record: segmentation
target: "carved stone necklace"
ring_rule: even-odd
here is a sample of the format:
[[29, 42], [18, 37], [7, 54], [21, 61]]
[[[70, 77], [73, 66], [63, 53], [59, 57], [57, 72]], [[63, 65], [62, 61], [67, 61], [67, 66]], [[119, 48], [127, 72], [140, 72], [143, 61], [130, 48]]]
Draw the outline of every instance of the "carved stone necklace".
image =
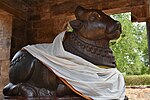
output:
[[[116, 66], [115, 59], [113, 55], [112, 51], [109, 47], [109, 46], [105, 46], [107, 45], [108, 45], [108, 43], [104, 46], [105, 45], [101, 45], [101, 43], [99, 43], [99, 45], [96, 44], [96, 41], [92, 40], [89, 40], [85, 38], [80, 36], [74, 32], [70, 33], [69, 32], [65, 34], [67, 35], [65, 40], [63, 41], [63, 45], [66, 51], [67, 51], [81, 57], [86, 60], [96, 65], [105, 66], [114, 67]], [[100, 39], [99, 41], [100, 42]]]

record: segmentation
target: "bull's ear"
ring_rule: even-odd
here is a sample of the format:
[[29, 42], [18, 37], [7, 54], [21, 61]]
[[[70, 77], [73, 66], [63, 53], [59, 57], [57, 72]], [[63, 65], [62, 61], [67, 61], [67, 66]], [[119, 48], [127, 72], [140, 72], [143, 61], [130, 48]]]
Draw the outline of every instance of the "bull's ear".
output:
[[78, 6], [75, 11], [75, 14], [76, 18], [81, 17], [79, 16], [83, 16], [82, 15], [85, 11], [86, 9], [80, 6]]
[[72, 20], [74, 21], [70, 21], [69, 23], [72, 28], [76, 31], [80, 30], [82, 28], [83, 24], [80, 20]]

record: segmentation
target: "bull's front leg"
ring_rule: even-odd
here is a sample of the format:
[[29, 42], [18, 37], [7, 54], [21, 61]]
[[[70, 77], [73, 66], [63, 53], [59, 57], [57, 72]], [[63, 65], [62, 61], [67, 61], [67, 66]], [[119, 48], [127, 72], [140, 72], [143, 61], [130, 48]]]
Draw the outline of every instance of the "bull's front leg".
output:
[[11, 62], [9, 74], [9, 77], [10, 83], [4, 87], [3, 92], [4, 95], [7, 96], [15, 96], [30, 97], [34, 97], [47, 96], [52, 97], [57, 95], [58, 97], [62, 97], [65, 95], [72, 95], [76, 94], [74, 93], [65, 85], [59, 80], [55, 74], [42, 63], [26, 51], [25, 50], [21, 50], [15, 55]]
[[[7, 96], [15, 96], [34, 97], [40, 95], [50, 95], [50, 91], [48, 89], [44, 89], [47, 84], [43, 82], [45, 78], [42, 77], [44, 77], [47, 75], [51, 75], [49, 74], [42, 74], [47, 72], [49, 71], [43, 72], [46, 70], [42, 70], [45, 68], [46, 69], [39, 61], [32, 56], [26, 51], [25, 50], [21, 50], [15, 55], [11, 62], [9, 73], [9, 77], [10, 83], [4, 87], [3, 92], [4, 95]], [[41, 88], [43, 87], [38, 85], [44, 85], [44, 88]], [[51, 80], [54, 81], [55, 83], [55, 80]], [[45, 81], [48, 83], [50, 82]], [[40, 88], [36, 87], [39, 86]], [[57, 87], [56, 85], [55, 88]], [[52, 76], [51, 78], [53, 78]], [[40, 78], [40, 82], [39, 80]], [[46, 77], [47, 78], [48, 76]]]
[[24, 50], [21, 51], [17, 52], [15, 56], [13, 58], [10, 65], [9, 75], [9, 79], [10, 83], [5, 86], [3, 90], [3, 94], [6, 96], [13, 96], [20, 95], [19, 90], [20, 86], [21, 88], [21, 83], [25, 83], [31, 76], [33, 72], [34, 68], [34, 58], [28, 54], [29, 53]]
[[21, 51], [19, 51], [14, 57], [11, 62], [9, 74], [10, 83], [4, 87], [3, 92], [4, 95], [7, 96], [13, 96], [32, 97], [43, 97], [47, 96], [51, 98], [52, 97], [62, 97], [67, 95], [74, 96], [78, 96], [64, 84], [59, 80], [55, 74], [42, 63], [26, 51], [24, 50]]

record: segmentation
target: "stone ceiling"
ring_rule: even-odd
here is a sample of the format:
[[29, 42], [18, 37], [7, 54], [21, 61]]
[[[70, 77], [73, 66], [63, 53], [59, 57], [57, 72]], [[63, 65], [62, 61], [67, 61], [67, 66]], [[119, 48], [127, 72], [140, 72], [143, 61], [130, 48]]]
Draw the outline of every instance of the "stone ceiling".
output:
[[[22, 0], [23, 1], [28, 4], [31, 5], [32, 4], [36, 4], [40, 2], [45, 2], [46, 0]], [[51, 1], [53, 0], [48, 0], [46, 1]]]
[[86, 8], [101, 9], [108, 14], [122, 13], [125, 12], [131, 12], [133, 21], [144, 21], [148, 18], [150, 17], [150, 4], [149, 0], [0, 0], [0, 8], [1, 8], [12, 14], [16, 16], [19, 16], [20, 18], [25, 20], [26, 19], [26, 15], [25, 14], [28, 8], [32, 7], [36, 7], [42, 5], [42, 4], [46, 4], [48, 3], [50, 8], [53, 12], [54, 15], [61, 14], [72, 14], [77, 6], [79, 5], [84, 7]]

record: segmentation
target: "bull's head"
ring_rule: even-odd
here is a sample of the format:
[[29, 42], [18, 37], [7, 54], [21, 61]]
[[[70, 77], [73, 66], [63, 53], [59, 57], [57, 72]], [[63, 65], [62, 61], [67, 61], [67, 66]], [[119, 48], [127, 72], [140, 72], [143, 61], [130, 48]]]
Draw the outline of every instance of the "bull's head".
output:
[[121, 26], [120, 22], [114, 20], [110, 17], [104, 13], [100, 10], [90, 9], [86, 9], [82, 7], [78, 6], [75, 11], [76, 20], [74, 20], [70, 22], [71, 27], [75, 30], [74, 31], [85, 38], [92, 40], [109, 39], [107, 40], [115, 39], [119, 38], [121, 31]]

